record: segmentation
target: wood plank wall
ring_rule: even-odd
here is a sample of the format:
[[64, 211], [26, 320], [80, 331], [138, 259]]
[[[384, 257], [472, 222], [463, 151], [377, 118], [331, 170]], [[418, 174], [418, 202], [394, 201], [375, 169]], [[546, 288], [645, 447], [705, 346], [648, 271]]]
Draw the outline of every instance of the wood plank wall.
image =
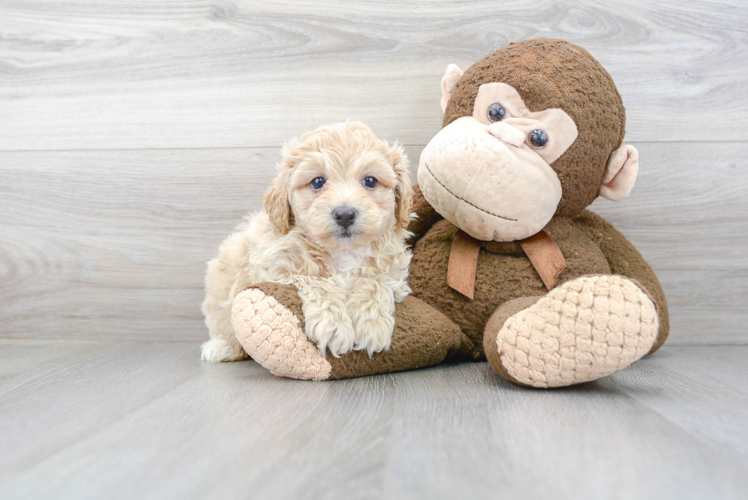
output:
[[465, 68], [484, 55], [512, 41], [541, 36], [564, 38], [586, 47], [614, 76], [628, 111], [627, 141], [640, 148], [642, 169], [632, 197], [619, 204], [598, 200], [593, 206], [635, 243], [657, 271], [670, 301], [674, 343], [747, 343], [748, 247], [748, 73], [748, 5], [740, 2], [566, 1], [281, 1], [277, 2], [150, 0], [128, 2], [0, 1], [0, 337], [97, 337], [199, 339], [207, 335], [199, 310], [204, 264], [245, 212], [259, 208], [261, 194], [270, 182], [282, 142], [322, 123], [352, 119], [365, 121], [383, 138], [403, 142], [414, 165], [421, 149], [440, 128], [439, 81], [447, 64], [454, 62]]

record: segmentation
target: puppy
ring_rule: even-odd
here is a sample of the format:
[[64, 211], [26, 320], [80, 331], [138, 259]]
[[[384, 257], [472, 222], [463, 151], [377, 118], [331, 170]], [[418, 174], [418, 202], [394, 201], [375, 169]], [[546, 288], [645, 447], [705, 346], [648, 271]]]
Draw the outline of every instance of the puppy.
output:
[[219, 247], [219, 257], [209, 262], [206, 277], [206, 294], [202, 309], [212, 339], [202, 345], [202, 359], [211, 362], [242, 360], [248, 356], [235, 337], [231, 322], [231, 308], [234, 297], [252, 284], [274, 282], [296, 286], [302, 302], [306, 333], [324, 354], [326, 350], [337, 357], [352, 350], [363, 350], [370, 354], [389, 349], [394, 325], [395, 303], [403, 300], [411, 292], [406, 282], [411, 255], [405, 244], [411, 214], [412, 192], [407, 160], [400, 146], [389, 146], [358, 121], [320, 127], [285, 146], [275, 182], [263, 197], [264, 210], [250, 215]]

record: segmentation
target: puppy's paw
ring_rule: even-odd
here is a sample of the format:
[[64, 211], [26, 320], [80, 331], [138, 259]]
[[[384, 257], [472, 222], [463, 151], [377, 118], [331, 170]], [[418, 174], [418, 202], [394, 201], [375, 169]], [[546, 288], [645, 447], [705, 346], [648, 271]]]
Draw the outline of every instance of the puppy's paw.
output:
[[336, 358], [353, 350], [355, 338], [353, 326], [349, 317], [345, 314], [334, 314], [330, 311], [320, 311], [320, 314], [305, 318], [305, 328], [307, 335], [318, 347], [324, 356], [326, 349]]
[[365, 351], [370, 357], [374, 353], [385, 351], [390, 348], [395, 323], [394, 316], [387, 314], [382, 314], [375, 317], [370, 317], [365, 320], [361, 318], [354, 325], [356, 336], [353, 349]]
[[202, 344], [201, 349], [201, 360], [216, 363], [221, 362], [236, 361], [248, 358], [247, 354], [238, 342], [231, 342], [224, 339], [214, 338]]
[[[354, 329], [349, 320], [346, 324], [339, 325], [327, 344], [327, 348], [334, 357], [339, 357], [344, 354], [351, 352], [353, 350], [355, 339]], [[320, 347], [324, 353], [324, 348], [320, 346]]]

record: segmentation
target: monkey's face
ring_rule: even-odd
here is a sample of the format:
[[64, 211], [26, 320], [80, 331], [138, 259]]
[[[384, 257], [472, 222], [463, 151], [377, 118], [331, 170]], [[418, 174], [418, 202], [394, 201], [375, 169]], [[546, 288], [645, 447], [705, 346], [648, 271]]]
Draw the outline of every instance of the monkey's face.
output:
[[465, 116], [454, 121], [442, 129], [427, 145], [420, 158], [418, 180], [426, 200], [445, 218], [475, 238], [486, 241], [511, 241], [527, 238], [539, 232], [552, 218], [562, 197], [562, 188], [558, 175], [550, 165], [570, 147], [577, 137], [577, 128], [573, 120], [562, 110], [553, 108], [531, 113], [514, 87], [503, 83], [487, 83], [480, 86], [475, 102], [472, 116]]

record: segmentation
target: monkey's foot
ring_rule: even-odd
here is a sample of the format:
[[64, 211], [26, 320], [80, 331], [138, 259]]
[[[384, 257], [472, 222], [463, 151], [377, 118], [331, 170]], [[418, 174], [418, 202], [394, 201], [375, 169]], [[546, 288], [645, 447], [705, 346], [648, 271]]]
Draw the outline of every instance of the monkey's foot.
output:
[[292, 378], [311, 380], [327, 380], [347, 378], [394, 372], [435, 365], [453, 357], [463, 356], [475, 350], [473, 345], [455, 324], [445, 316], [417, 298], [409, 296], [403, 302], [396, 304], [395, 325], [390, 350], [370, 356], [363, 350], [350, 352], [338, 358], [324, 355], [305, 333], [301, 301], [295, 287], [271, 283], [261, 283], [239, 294], [234, 300], [232, 308], [232, 322], [236, 337], [248, 354], [256, 361], [275, 375]]
[[330, 376], [332, 367], [314, 343], [310, 341], [304, 330], [301, 302], [294, 287], [270, 283], [264, 283], [254, 288], [247, 289], [235, 297], [232, 307], [232, 323], [236, 337], [250, 356], [275, 375], [292, 378], [314, 380], [327, 380]]
[[485, 352], [490, 364], [500, 375], [518, 384], [543, 388], [566, 386], [602, 378], [630, 365], [648, 353], [656, 338], [658, 330], [658, 317], [654, 303], [638, 285], [625, 277], [614, 275], [597, 275], [578, 278], [550, 291], [546, 296], [515, 299], [501, 306], [487, 323], [484, 339]]

